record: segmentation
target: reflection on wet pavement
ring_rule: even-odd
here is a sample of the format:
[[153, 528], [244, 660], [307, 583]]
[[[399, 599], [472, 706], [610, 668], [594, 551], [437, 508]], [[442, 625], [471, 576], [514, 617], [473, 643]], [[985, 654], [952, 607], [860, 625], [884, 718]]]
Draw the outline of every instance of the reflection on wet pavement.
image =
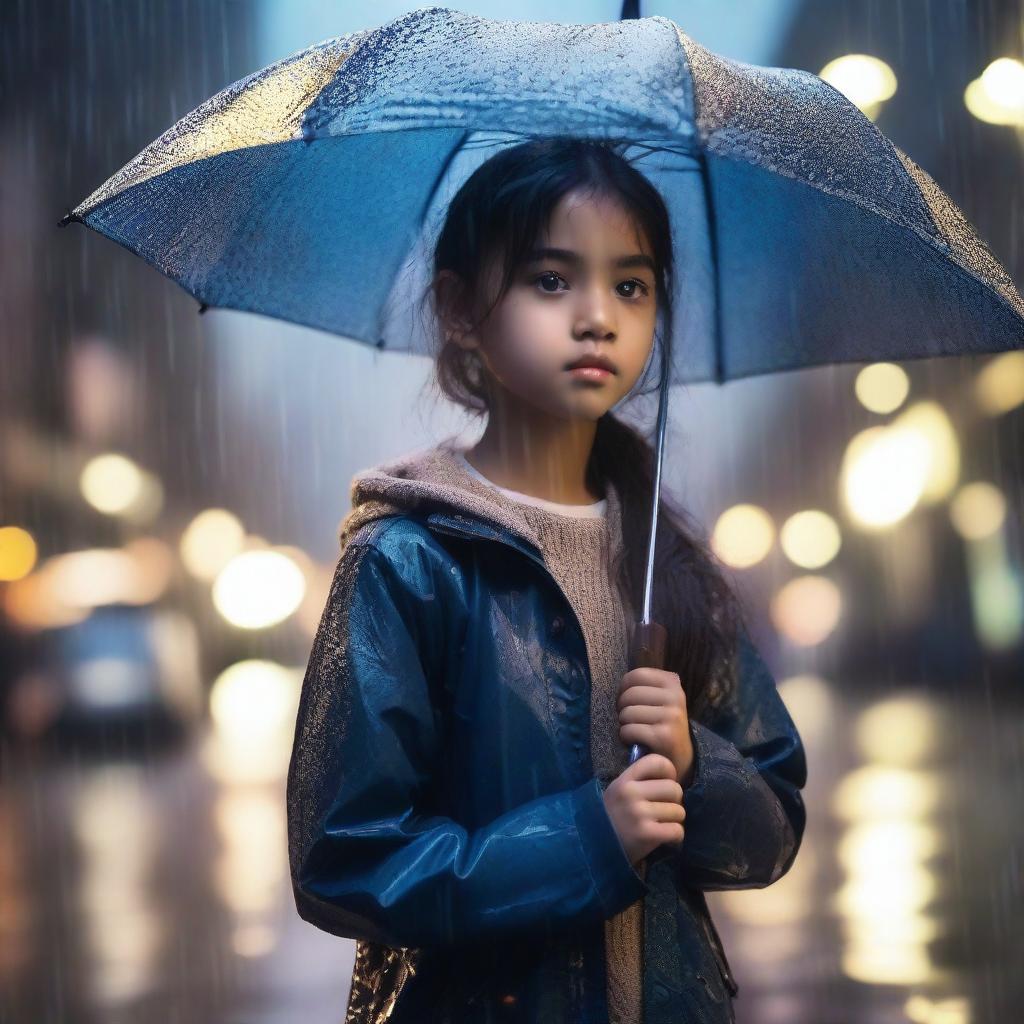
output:
[[[214, 714], [212, 727], [157, 755], [115, 757], [69, 748], [31, 751], [6, 747], [0, 805], [0, 977], [4, 1024], [46, 1024], [71, 1021], [338, 1021], [346, 1002], [354, 944], [318, 931], [296, 915], [288, 879], [283, 785], [290, 737], [279, 716], [246, 726], [261, 742], [247, 744]], [[811, 674], [780, 680], [780, 690], [800, 730], [808, 756], [808, 826], [799, 856], [788, 874], [767, 889], [709, 893], [708, 900], [741, 988], [735, 1005], [739, 1024], [819, 1024], [904, 1021], [950, 1024], [1013, 1021], [1021, 1000], [1020, 949], [1022, 734], [1020, 708], [970, 710], [968, 697], [949, 699], [907, 689], [865, 702]]]

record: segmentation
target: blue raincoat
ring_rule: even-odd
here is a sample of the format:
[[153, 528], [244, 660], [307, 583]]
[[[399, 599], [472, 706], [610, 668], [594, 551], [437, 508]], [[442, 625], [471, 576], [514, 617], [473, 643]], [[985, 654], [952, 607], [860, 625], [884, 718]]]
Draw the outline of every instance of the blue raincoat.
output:
[[728, 1024], [738, 988], [705, 901], [704, 891], [766, 887], [787, 872], [804, 835], [806, 764], [802, 742], [763, 660], [744, 634], [737, 698], [707, 723], [690, 718], [697, 767], [682, 800], [687, 811], [682, 844], [662, 844], [649, 855], [643, 880], [631, 864], [606, 811], [589, 750], [589, 668], [583, 632], [570, 604], [534, 546], [473, 497], [417, 478], [418, 458], [404, 458], [356, 475], [337, 565], [303, 682], [287, 784], [290, 871], [298, 914], [324, 931], [357, 940], [346, 1024], [481, 1024], [498, 1021], [608, 1024], [603, 921], [638, 899], [644, 899], [643, 1024]]

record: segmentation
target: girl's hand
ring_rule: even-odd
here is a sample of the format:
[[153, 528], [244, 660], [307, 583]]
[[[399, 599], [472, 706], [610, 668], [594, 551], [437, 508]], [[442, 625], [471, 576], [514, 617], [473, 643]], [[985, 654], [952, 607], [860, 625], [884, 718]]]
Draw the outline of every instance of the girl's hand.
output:
[[676, 780], [684, 789], [692, 781], [694, 754], [686, 702], [686, 696], [677, 673], [649, 667], [637, 667], [624, 674], [620, 684], [617, 704], [621, 739], [628, 747], [637, 742], [643, 745], [652, 753], [657, 753], [669, 758], [676, 770]]
[[662, 755], [651, 753], [641, 757], [613, 779], [604, 791], [603, 798], [608, 815], [630, 861], [634, 865], [662, 843], [681, 843], [684, 836], [683, 822], [686, 812], [682, 804], [682, 792], [679, 783], [672, 778], [675, 772], [673, 763]]

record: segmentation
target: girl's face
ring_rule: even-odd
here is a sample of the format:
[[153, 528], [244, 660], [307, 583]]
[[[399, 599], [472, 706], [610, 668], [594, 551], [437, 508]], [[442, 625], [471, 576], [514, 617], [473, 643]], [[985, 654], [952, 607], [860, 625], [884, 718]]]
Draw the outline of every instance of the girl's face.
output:
[[[530, 262], [518, 268], [510, 290], [475, 333], [463, 335], [462, 344], [477, 347], [489, 373], [514, 401], [527, 403], [555, 418], [596, 420], [629, 393], [640, 376], [651, 352], [656, 322], [655, 275], [649, 249], [630, 222], [623, 208], [613, 199], [572, 192], [565, 195], [553, 212], [548, 235], [539, 241]], [[567, 365], [589, 353], [608, 357], [615, 370], [595, 380], [570, 372]], [[497, 285], [497, 267], [493, 263], [484, 277], [489, 301]]]

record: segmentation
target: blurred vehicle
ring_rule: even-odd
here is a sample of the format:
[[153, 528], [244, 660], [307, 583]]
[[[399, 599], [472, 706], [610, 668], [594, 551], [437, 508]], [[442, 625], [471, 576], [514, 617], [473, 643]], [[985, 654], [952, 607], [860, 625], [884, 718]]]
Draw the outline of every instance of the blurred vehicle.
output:
[[42, 631], [34, 648], [37, 653], [9, 686], [5, 722], [7, 732], [24, 738], [73, 735], [85, 739], [116, 740], [120, 743], [179, 737], [196, 724], [204, 709], [197, 635], [192, 621], [182, 613], [152, 605], [107, 604], [97, 607], [82, 621]]

